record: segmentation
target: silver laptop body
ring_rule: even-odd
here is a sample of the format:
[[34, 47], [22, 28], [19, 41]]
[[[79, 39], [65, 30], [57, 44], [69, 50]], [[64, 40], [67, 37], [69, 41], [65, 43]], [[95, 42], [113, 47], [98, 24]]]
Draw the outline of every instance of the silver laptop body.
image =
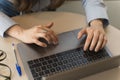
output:
[[[28, 61], [44, 57], [56, 54], [57, 53], [58, 53], [69, 50], [77, 48], [83, 46], [85, 39], [86, 36], [84, 36], [79, 40], [77, 39], [77, 35], [80, 29], [76, 29], [78, 30], [69, 31], [64, 33], [59, 34], [58, 36], [59, 40], [59, 44], [56, 46], [51, 45], [46, 48], [44, 48], [37, 46], [33, 44], [34, 45], [28, 45], [23, 43], [19, 43], [17, 46], [17, 49], [21, 58], [23, 63], [24, 69], [29, 79], [30, 80], [36, 80], [34, 79], [28, 64]], [[119, 66], [119, 64], [120, 56], [113, 57], [109, 50], [105, 47], [105, 49], [108, 53], [110, 57], [105, 59], [103, 59], [99, 61], [90, 63], [91, 64], [83, 65], [82, 67], [78, 67], [73, 69], [61, 72], [53, 74], [52, 76], [52, 74], [46, 77], [47, 76], [44, 76], [40, 79], [43, 80], [79, 80], [79, 79], [89, 75], [104, 71], [105, 70], [106, 70]]]

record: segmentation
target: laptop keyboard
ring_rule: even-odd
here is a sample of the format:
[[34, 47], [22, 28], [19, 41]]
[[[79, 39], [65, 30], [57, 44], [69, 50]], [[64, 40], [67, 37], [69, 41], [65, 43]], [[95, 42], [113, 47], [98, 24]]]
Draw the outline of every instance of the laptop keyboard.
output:
[[55, 74], [61, 72], [73, 69], [74, 68], [80, 67], [85, 65], [88, 64], [98, 61], [102, 60], [106, 58], [109, 58], [110, 57], [108, 53], [107, 53], [105, 49], [103, 49], [96, 53], [97, 52], [91, 51], [83, 51], [83, 50], [82, 46], [81, 48], [79, 48], [71, 50], [66, 51], [52, 55], [45, 57], [33, 60], [28, 61], [28, 64], [34, 79], [35, 80], [41, 80], [42, 77], [44, 76], [44, 77]]

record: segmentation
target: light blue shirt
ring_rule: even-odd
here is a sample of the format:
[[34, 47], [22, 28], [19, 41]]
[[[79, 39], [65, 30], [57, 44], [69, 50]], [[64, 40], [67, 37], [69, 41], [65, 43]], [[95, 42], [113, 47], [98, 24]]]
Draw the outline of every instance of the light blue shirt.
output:
[[[82, 0], [82, 3], [85, 10], [88, 24], [93, 20], [98, 19], [102, 19], [103, 20], [103, 24], [106, 25], [110, 24], [108, 22], [108, 17], [105, 4], [104, 4], [103, 0]], [[18, 24], [9, 17], [2, 12], [0, 12], [0, 36], [4, 37], [4, 35], [6, 31], [7, 30], [14, 25], [16, 24]], [[31, 9], [36, 12], [36, 11], [40, 11], [41, 9], [41, 7], [46, 7], [46, 5], [48, 5], [50, 1], [51, 0], [41, 0], [42, 2], [40, 4], [38, 3]]]

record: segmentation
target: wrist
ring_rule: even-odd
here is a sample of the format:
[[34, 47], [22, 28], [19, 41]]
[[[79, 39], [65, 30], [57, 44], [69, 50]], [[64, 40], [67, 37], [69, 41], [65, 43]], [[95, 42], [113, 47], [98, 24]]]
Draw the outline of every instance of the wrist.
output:
[[23, 28], [18, 25], [15, 25], [13, 26], [5, 32], [7, 33], [7, 34], [12, 37], [19, 39], [21, 37], [22, 37], [24, 30]]
[[94, 19], [96, 20], [92, 20], [90, 23], [90, 26], [102, 26], [103, 28], [103, 23], [101, 19]]

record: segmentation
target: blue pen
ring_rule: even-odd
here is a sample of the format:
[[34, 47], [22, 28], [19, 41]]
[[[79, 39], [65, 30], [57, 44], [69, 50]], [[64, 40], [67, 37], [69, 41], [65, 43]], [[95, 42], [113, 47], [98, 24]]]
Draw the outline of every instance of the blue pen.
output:
[[13, 42], [12, 44], [13, 48], [16, 60], [16, 69], [20, 77], [21, 75], [22, 77], [22, 73], [21, 68], [19, 65], [16, 53], [15, 49], [14, 45], [15, 46]]

